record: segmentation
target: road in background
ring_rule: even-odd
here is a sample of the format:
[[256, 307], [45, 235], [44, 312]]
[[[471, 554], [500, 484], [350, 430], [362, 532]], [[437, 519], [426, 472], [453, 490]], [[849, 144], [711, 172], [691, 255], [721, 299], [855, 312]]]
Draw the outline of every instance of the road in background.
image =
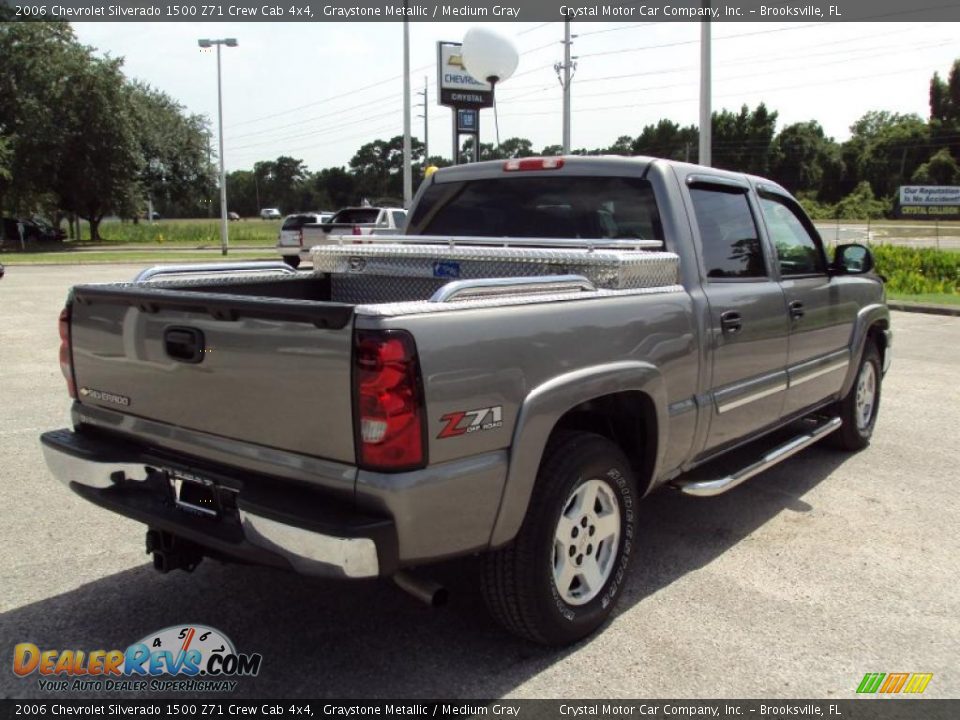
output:
[[429, 610], [385, 581], [343, 584], [299, 577], [282, 571], [204, 561], [195, 573], [156, 574], [143, 550], [144, 527], [83, 502], [49, 475], [41, 458], [37, 436], [44, 430], [67, 426], [69, 402], [57, 362], [57, 314], [72, 283], [130, 280], [139, 266], [11, 267], [0, 284], [0, 658], [0, 697], [41, 697], [35, 676], [22, 680], [9, 671], [13, 644], [28, 641], [50, 649], [121, 649], [153, 631], [182, 623], [204, 623], [224, 631], [242, 652], [263, 653], [263, 670], [222, 700], [246, 697], [785, 697], [852, 698], [865, 672], [933, 672], [925, 697], [960, 697], [960, 583], [960, 536], [957, 532], [960, 404], [956, 402], [956, 379], [960, 373], [960, 319], [894, 312], [895, 354], [872, 447], [852, 456], [817, 445], [717, 499], [697, 499], [662, 491], [641, 503], [639, 551], [618, 611], [603, 632], [571, 649], [547, 650], [513, 639], [486, 617], [476, 589], [475, 562], [457, 562], [432, 571], [451, 587], [451, 605], [439, 611]]
[[818, 221], [814, 223], [822, 238], [829, 244], [858, 243], [936, 248], [946, 250], [960, 250], [960, 223], [942, 223], [931, 222], [920, 224], [852, 222], [841, 220], [839, 221]]

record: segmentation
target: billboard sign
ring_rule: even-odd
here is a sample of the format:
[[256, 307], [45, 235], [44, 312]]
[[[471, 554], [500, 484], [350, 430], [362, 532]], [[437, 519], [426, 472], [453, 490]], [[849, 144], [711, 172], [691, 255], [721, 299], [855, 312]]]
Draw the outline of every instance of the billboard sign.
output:
[[486, 108], [493, 106], [493, 92], [490, 84], [472, 77], [465, 69], [461, 54], [462, 43], [441, 41], [438, 44], [438, 103], [443, 106], [454, 107]]
[[900, 186], [899, 191], [898, 216], [903, 218], [932, 219], [960, 219], [960, 186]]

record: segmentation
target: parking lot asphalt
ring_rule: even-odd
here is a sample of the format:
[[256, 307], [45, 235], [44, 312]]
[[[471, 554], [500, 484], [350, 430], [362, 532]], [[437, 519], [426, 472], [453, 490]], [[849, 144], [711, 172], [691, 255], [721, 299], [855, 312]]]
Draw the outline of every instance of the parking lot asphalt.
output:
[[960, 697], [960, 548], [958, 484], [960, 480], [960, 318], [894, 312], [894, 364], [884, 383], [880, 416], [871, 448], [854, 456], [815, 446], [721, 497], [703, 500], [660, 491], [642, 503], [640, 550], [619, 607], [605, 630], [573, 648], [549, 651], [512, 638], [486, 617], [471, 561], [448, 564], [433, 571], [452, 590], [449, 606], [433, 611], [384, 581], [347, 584], [307, 579], [276, 570], [205, 561], [194, 573], [157, 574], [144, 552], [144, 527], [84, 502], [48, 475], [37, 440], [41, 431], [68, 426], [69, 402], [57, 362], [57, 316], [71, 283], [131, 279], [137, 266], [15, 267], [0, 284], [0, 697], [41, 697], [36, 674], [24, 680], [10, 672], [14, 644], [28, 641], [46, 649], [122, 649], [153, 631], [184, 623], [202, 623], [220, 629], [243, 651], [263, 654], [260, 676], [244, 679], [231, 697], [514, 697], [851, 698], [866, 672], [933, 672], [925, 697]]

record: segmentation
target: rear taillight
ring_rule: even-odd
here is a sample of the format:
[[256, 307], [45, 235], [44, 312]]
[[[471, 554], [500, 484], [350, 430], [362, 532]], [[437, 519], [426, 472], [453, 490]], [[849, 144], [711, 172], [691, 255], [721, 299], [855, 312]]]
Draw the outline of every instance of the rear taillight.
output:
[[561, 157], [536, 157], [532, 158], [512, 159], [505, 162], [503, 166], [503, 171], [526, 171], [561, 169], [564, 165], [564, 159]]
[[59, 330], [60, 340], [59, 359], [61, 371], [66, 381], [69, 394], [71, 398], [76, 399], [77, 395], [72, 364], [70, 329], [71, 309], [69, 302], [62, 310], [59, 317]]
[[361, 467], [374, 470], [396, 471], [413, 469], [425, 465], [424, 436], [424, 400], [418, 360], [413, 338], [404, 331], [359, 332], [356, 339], [354, 364], [355, 404], [355, 421], [357, 425], [358, 463]]
[[303, 231], [301, 228], [298, 232], [298, 243], [302, 248], [303, 242]]

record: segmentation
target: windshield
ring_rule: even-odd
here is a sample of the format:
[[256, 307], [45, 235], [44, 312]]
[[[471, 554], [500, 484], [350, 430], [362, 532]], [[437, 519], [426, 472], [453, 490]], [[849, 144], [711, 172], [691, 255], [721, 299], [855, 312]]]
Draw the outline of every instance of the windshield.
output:
[[542, 176], [532, 177], [515, 176], [449, 183], [434, 183], [422, 195], [408, 224], [408, 235], [451, 235], [493, 237], [663, 239], [662, 228], [652, 189], [646, 180], [626, 177], [595, 177], [563, 175], [548, 177]]

